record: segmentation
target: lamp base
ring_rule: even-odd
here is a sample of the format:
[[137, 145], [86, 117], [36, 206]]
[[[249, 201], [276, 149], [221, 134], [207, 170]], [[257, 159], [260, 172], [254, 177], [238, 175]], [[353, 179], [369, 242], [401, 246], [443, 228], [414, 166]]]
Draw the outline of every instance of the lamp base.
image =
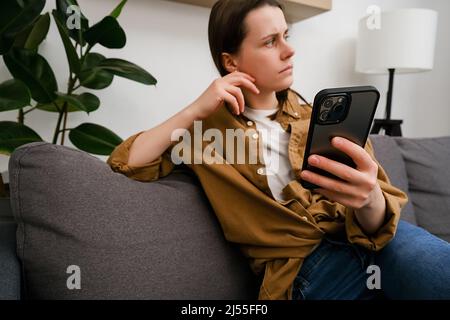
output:
[[391, 136], [402, 136], [401, 127], [402, 122], [403, 124], [403, 120], [379, 119], [375, 119], [374, 122], [372, 129], [370, 133], [373, 134], [379, 134], [380, 129], [384, 129], [385, 130], [385, 134]]

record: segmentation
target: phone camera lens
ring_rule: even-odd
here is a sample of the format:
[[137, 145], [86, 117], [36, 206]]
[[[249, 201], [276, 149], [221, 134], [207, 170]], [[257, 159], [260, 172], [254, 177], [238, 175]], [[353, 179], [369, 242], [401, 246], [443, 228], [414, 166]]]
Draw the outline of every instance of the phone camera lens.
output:
[[327, 99], [324, 104], [325, 109], [326, 108], [330, 108], [333, 104], [333, 101], [331, 99]]
[[341, 113], [343, 110], [343, 105], [339, 104], [335, 106], [334, 111], [334, 112], [339, 113]]
[[329, 113], [329, 111], [324, 111], [320, 114], [319, 119], [324, 122], [327, 121]]

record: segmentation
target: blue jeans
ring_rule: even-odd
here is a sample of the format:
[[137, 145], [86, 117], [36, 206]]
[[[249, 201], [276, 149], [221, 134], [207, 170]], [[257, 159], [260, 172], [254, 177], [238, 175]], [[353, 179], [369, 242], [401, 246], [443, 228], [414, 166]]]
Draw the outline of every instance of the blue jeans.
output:
[[[350, 244], [345, 238], [337, 239], [326, 236], [321, 243], [305, 260], [301, 269], [294, 282], [293, 295], [293, 300], [308, 300], [337, 299], [341, 300], [372, 299], [450, 299], [450, 244], [434, 236], [425, 230], [401, 220], [394, 238], [381, 250], [377, 252], [370, 251], [358, 245]], [[375, 288], [369, 289], [367, 284], [369, 276], [373, 280], [374, 271], [367, 269], [369, 265], [375, 265], [379, 267], [380, 289]]]

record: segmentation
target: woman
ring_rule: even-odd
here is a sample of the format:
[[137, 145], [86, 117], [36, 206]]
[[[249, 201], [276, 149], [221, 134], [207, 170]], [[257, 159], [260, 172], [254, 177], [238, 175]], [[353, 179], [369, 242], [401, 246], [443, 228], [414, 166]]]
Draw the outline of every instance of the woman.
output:
[[[311, 157], [306, 161], [340, 177], [345, 181], [333, 180], [301, 169], [311, 109], [310, 105], [300, 104], [296, 93], [292, 89], [292, 59], [295, 52], [287, 41], [288, 31], [281, 5], [275, 0], [218, 0], [212, 9], [209, 24], [209, 40], [212, 57], [221, 75], [195, 101], [163, 123], [149, 130], [140, 132], [130, 137], [115, 149], [107, 161], [113, 170], [139, 181], [153, 181], [170, 173], [181, 160], [197, 175], [220, 223], [227, 240], [238, 244], [255, 274], [261, 277], [259, 299], [353, 299], [374, 298], [381, 292], [389, 298], [450, 298], [450, 251], [449, 244], [412, 225], [399, 221], [401, 209], [407, 201], [406, 194], [391, 185], [385, 172], [375, 158], [370, 139], [364, 149], [346, 139], [334, 138], [333, 145], [353, 158], [357, 165], [355, 169], [322, 157]], [[299, 182], [300, 177], [322, 187], [312, 191], [302, 188]], [[381, 271], [381, 290], [375, 273], [370, 280], [368, 270]], [[235, 151], [244, 155], [245, 161], [235, 161]], [[241, 148], [234, 146], [236, 139], [242, 142]]]

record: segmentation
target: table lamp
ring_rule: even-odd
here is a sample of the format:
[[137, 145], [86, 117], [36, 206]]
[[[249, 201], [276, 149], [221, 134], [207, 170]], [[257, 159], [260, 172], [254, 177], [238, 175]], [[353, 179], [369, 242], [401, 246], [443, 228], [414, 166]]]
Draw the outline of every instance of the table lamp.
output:
[[391, 120], [391, 109], [393, 93], [394, 73], [408, 73], [430, 71], [433, 67], [438, 15], [436, 11], [419, 8], [408, 8], [382, 12], [364, 17], [359, 21], [355, 68], [357, 72], [369, 74], [389, 74], [389, 79], [385, 119], [375, 119], [372, 129], [371, 134], [378, 134], [380, 129], [384, 129], [386, 135], [401, 136], [401, 125], [404, 120]]

